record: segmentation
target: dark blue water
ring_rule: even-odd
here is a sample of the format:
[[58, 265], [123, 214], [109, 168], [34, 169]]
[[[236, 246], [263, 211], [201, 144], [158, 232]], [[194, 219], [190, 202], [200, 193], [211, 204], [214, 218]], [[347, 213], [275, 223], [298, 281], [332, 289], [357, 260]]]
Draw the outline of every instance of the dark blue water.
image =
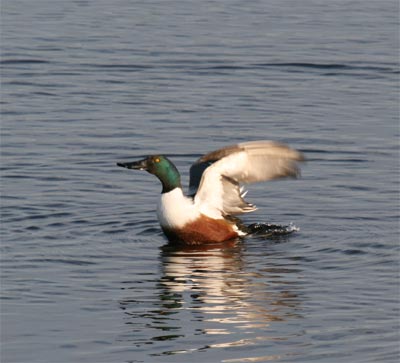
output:
[[[2, 184], [1, 211], [1, 362], [397, 362], [399, 358], [399, 134], [398, 1], [142, 1], [33, 1], [4, 0], [1, 11], [2, 85], [1, 170]], [[308, 161], [303, 167], [302, 179], [251, 185], [248, 199], [260, 208], [245, 218], [245, 222], [294, 223], [301, 231], [282, 238], [250, 238], [236, 245], [207, 250], [171, 249], [161, 233], [154, 212], [161, 185], [151, 175], [117, 168], [115, 162], [154, 153], [167, 153], [177, 165], [187, 186], [189, 165], [202, 154], [231, 143], [268, 138], [284, 142], [304, 152]]]

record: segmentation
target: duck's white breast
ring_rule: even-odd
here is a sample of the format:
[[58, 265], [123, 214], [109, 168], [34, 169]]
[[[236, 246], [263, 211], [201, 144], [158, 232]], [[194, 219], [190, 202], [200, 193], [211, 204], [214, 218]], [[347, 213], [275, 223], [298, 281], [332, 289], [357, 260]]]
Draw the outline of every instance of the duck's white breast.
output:
[[162, 193], [157, 208], [157, 214], [160, 225], [164, 227], [174, 228], [178, 228], [182, 227], [189, 222], [196, 220], [200, 215], [200, 213], [194, 204], [192, 200], [184, 195], [181, 188], [176, 188], [171, 191], [167, 193]]

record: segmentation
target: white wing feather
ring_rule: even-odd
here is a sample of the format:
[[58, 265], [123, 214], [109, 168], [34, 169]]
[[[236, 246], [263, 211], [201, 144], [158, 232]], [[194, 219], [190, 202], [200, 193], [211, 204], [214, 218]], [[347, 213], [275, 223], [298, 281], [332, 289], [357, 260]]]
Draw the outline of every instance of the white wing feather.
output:
[[195, 202], [202, 213], [215, 218], [227, 215], [232, 215], [249, 212], [256, 210], [255, 206], [245, 202], [243, 199], [245, 192], [240, 188], [240, 184], [246, 184], [286, 177], [297, 177], [300, 173], [297, 162], [304, 160], [301, 153], [282, 144], [270, 141], [257, 141], [238, 144], [236, 149], [230, 146], [232, 152], [226, 156], [226, 149], [221, 149], [224, 156], [206, 169], [201, 178], [200, 185], [195, 197]]

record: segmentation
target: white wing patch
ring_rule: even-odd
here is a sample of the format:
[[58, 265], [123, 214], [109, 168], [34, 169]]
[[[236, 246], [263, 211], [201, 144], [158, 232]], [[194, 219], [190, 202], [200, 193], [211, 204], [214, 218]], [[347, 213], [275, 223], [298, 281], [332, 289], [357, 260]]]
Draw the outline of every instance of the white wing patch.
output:
[[232, 149], [232, 153], [225, 155], [206, 169], [203, 174], [201, 180], [195, 199], [195, 204], [203, 214], [216, 218], [221, 218], [225, 215], [234, 215], [254, 211], [257, 207], [244, 201], [245, 192], [240, 185], [286, 177], [297, 177], [300, 173], [297, 162], [303, 160], [302, 154], [291, 148], [285, 145], [269, 141], [258, 141], [238, 144], [236, 149]]

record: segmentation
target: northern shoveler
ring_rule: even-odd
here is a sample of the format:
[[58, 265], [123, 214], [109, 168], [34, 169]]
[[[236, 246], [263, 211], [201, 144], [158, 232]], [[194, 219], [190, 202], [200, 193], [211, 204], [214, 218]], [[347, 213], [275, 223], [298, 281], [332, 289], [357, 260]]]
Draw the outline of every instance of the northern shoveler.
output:
[[197, 244], [221, 242], [246, 235], [248, 230], [235, 215], [255, 211], [256, 206], [247, 202], [243, 199], [247, 192], [243, 189], [242, 184], [246, 184], [286, 177], [298, 177], [300, 173], [298, 163], [304, 160], [303, 154], [283, 144], [271, 141], [251, 141], [225, 147], [207, 154], [198, 159], [190, 168], [189, 196], [185, 195], [182, 189], [180, 175], [174, 164], [165, 155], [151, 155], [140, 161], [128, 162], [120, 162], [116, 165], [130, 169], [145, 170], [158, 177], [162, 184], [162, 192], [157, 211], [158, 219], [164, 233], [170, 241], [191, 244]]

